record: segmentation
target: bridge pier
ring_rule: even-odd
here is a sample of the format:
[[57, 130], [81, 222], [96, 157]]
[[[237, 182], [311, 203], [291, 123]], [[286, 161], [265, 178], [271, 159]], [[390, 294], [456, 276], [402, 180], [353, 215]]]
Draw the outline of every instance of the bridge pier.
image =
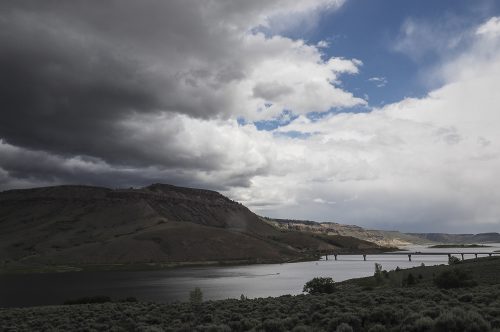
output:
[[363, 254], [363, 258], [365, 262], [366, 260], [366, 254]]
[[413, 261], [411, 259], [411, 254], [408, 254], [408, 255], [409, 262]]
[[464, 259], [464, 255], [465, 254], [461, 253], [462, 262]]
[[336, 262], [337, 260], [337, 254], [334, 254], [334, 258]]

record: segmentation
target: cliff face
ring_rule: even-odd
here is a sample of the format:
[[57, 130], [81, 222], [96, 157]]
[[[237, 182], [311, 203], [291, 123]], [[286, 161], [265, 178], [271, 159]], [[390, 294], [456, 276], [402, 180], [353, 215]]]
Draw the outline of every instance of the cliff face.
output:
[[426, 244], [445, 243], [453, 244], [474, 243], [500, 243], [500, 234], [494, 232], [490, 233], [468, 234], [427, 233], [404, 233], [396, 231], [374, 230], [365, 229], [355, 225], [347, 225], [335, 223], [323, 223], [307, 220], [298, 220], [278, 219], [264, 218], [262, 219], [280, 229], [324, 234], [335, 235], [346, 237], [352, 237], [386, 247], [396, 247], [414, 244], [422, 245]]
[[155, 184], [144, 188], [111, 190], [107, 188], [80, 186], [62, 186], [0, 192], [0, 261], [4, 264], [18, 264], [22, 265], [39, 264], [120, 264], [154, 262], [179, 262], [245, 260], [280, 261], [299, 258], [302, 254], [293, 248], [272, 241], [268, 238], [279, 233], [276, 229], [265, 223], [245, 207], [214, 191], [176, 187], [171, 185]]
[[371, 230], [365, 229], [359, 226], [353, 225], [348, 225], [336, 223], [322, 223], [311, 221], [263, 218], [269, 223], [280, 229], [291, 230], [298, 230], [304, 232], [310, 232], [320, 234], [327, 234], [331, 236], [338, 236], [354, 238], [372, 243], [384, 247], [397, 247], [412, 244], [425, 244], [433, 241], [408, 234], [395, 231]]

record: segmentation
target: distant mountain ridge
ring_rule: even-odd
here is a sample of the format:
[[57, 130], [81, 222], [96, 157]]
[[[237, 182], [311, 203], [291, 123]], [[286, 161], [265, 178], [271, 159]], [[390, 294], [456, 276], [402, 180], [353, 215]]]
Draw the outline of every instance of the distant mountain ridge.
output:
[[401, 246], [413, 244], [454, 243], [458, 244], [469, 243], [500, 243], [500, 234], [495, 232], [474, 234], [458, 234], [436, 233], [404, 233], [397, 231], [373, 230], [365, 229], [359, 226], [325, 222], [322, 223], [309, 220], [299, 220], [283, 219], [263, 218], [268, 222], [279, 228], [286, 229], [293, 229], [333, 235], [350, 236], [375, 243], [381, 246]]
[[58, 186], [0, 192], [0, 269], [31, 267], [64, 266], [78, 267], [85, 266], [115, 266], [135, 264], [165, 265], [190, 263], [245, 262], [280, 262], [309, 259], [321, 251], [351, 251], [384, 250], [377, 245], [350, 237], [334, 236], [318, 236], [312, 233], [287, 231], [275, 227], [264, 221], [240, 203], [235, 202], [215, 191], [180, 187], [163, 184], [154, 184], [143, 188], [115, 189], [86, 186]]
[[407, 234], [431, 241], [435, 242], [446, 243], [454, 243], [458, 244], [473, 243], [500, 243], [500, 234], [496, 232], [487, 232], [489, 233], [467, 234], [458, 234], [436, 233], [407, 233]]

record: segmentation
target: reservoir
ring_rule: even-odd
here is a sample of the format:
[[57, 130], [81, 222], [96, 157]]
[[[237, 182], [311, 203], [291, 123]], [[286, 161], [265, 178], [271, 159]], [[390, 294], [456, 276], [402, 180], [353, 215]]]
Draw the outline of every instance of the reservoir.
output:
[[[205, 300], [214, 300], [232, 298], [239, 298], [242, 294], [249, 298], [301, 294], [303, 285], [313, 277], [332, 277], [336, 282], [345, 280], [373, 275], [375, 263], [381, 263], [384, 270], [391, 270], [397, 267], [406, 268], [413, 266], [447, 264], [449, 258], [445, 255], [427, 256], [412, 255], [411, 263], [406, 255], [388, 255], [368, 255], [365, 262], [362, 255], [339, 255], [337, 261], [331, 256], [326, 260], [293, 263], [249, 265], [224, 267], [195, 267], [153, 271], [135, 271], [131, 272], [117, 271], [79, 272], [32, 274], [0, 276], [0, 307], [15, 307], [41, 305], [61, 304], [66, 300], [89, 296], [104, 295], [116, 300], [128, 297], [134, 297], [141, 301], [164, 303], [188, 300], [189, 292], [196, 287], [201, 288]], [[422, 246], [411, 246], [404, 248], [412, 252], [460, 252], [464, 253], [483, 252], [493, 252], [500, 249], [500, 244], [487, 244], [492, 247], [480, 248], [460, 248], [432, 249]], [[472, 254], [466, 255], [466, 259], [475, 258]]]

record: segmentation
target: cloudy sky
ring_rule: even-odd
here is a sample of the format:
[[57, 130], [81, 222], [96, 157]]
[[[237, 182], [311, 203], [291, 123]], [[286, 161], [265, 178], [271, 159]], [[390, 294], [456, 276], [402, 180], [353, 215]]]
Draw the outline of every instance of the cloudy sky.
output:
[[424, 231], [470, 232], [500, 231], [500, 1], [297, 0], [232, 0], [10, 1], [0, 0], [0, 190], [60, 184], [84, 184], [117, 187], [143, 186], [155, 182], [214, 189], [250, 207], [255, 212], [266, 216], [347, 223], [373, 228]]

